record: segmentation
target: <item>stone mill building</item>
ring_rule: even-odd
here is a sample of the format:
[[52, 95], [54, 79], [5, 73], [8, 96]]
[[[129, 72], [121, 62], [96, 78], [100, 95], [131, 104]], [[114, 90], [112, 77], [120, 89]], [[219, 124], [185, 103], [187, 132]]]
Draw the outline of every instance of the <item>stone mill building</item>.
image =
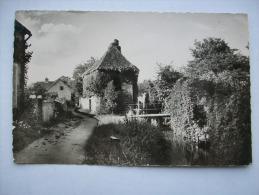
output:
[[129, 108], [129, 104], [136, 104], [138, 95], [138, 84], [137, 86], [138, 79], [139, 69], [127, 60], [123, 55], [121, 51], [121, 47], [119, 46], [119, 42], [116, 38], [113, 43], [111, 43], [107, 50], [105, 54], [83, 73], [82, 77], [83, 79], [83, 98], [81, 98], [80, 103], [82, 108], [87, 110], [92, 113], [101, 113], [106, 110], [108, 112], [115, 112], [118, 114], [123, 114], [127, 112]]

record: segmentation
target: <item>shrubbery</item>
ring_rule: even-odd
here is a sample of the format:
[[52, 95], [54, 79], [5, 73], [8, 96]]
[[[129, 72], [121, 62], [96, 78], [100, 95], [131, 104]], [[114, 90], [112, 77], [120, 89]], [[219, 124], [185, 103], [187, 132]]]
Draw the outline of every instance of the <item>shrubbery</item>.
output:
[[235, 54], [235, 50], [230, 49], [225, 42], [219, 39], [214, 39], [210, 39], [195, 43], [196, 47], [193, 51], [194, 60], [190, 62], [186, 72], [187, 77], [178, 80], [174, 86], [171, 94], [167, 101], [167, 111], [171, 113], [171, 126], [174, 132], [179, 136], [186, 138], [187, 142], [197, 142], [197, 137], [206, 130], [210, 138], [211, 146], [210, 164], [223, 165], [236, 165], [247, 164], [251, 162], [251, 130], [250, 93], [249, 60], [245, 57], [239, 54]]
[[104, 108], [106, 112], [110, 114], [110, 113], [114, 114], [119, 113], [122, 111], [123, 107], [123, 102], [121, 100], [122, 95], [122, 91], [120, 90], [116, 90], [115, 88], [114, 81], [110, 81], [104, 91], [104, 95], [103, 100], [105, 105]]
[[120, 86], [117, 86], [115, 80], [117, 79], [112, 78], [109, 74], [102, 72], [97, 72], [97, 71], [91, 75], [84, 78], [84, 83], [85, 87], [84, 92], [84, 96], [89, 97], [93, 96], [97, 96], [100, 100], [99, 108], [97, 108], [97, 114], [114, 114], [119, 113], [121, 112], [123, 108], [122, 95], [123, 92]]

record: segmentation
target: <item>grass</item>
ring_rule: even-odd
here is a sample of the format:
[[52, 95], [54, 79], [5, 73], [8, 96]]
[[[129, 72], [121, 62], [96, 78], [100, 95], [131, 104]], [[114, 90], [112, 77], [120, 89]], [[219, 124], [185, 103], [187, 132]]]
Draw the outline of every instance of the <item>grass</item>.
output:
[[[159, 165], [169, 165], [171, 160], [170, 157], [170, 143], [166, 141], [164, 137], [162, 132], [154, 126], [144, 121], [140, 121], [134, 120], [129, 121], [125, 120], [124, 122], [120, 121], [120, 120], [115, 123], [104, 123], [109, 116], [105, 117], [100, 118], [106, 120], [101, 120], [102, 123], [98, 126], [94, 128], [93, 133], [87, 142], [85, 146], [85, 150], [86, 154], [85, 163], [87, 164], [108, 165], [131, 166]], [[111, 139], [110, 136], [113, 136], [119, 139], [119, 141]]]
[[[85, 148], [86, 155], [85, 162], [87, 164], [109, 165], [130, 166], [163, 165], [168, 166], [181, 166], [204, 165], [208, 165], [208, 152], [205, 150], [197, 149], [196, 144], [188, 144], [185, 140], [179, 139], [169, 127], [156, 127], [153, 123], [149, 123], [144, 120], [129, 120], [125, 117], [113, 115], [102, 115], [97, 117], [99, 121], [98, 126], [94, 128], [93, 133], [86, 143]], [[110, 135], [120, 139], [119, 144], [111, 140]]]

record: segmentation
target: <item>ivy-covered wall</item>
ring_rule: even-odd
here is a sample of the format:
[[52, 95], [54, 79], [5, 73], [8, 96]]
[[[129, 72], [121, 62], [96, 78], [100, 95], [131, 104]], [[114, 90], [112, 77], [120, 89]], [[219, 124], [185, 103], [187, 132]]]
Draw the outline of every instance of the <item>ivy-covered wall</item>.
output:
[[[137, 82], [137, 75], [132, 71], [124, 71], [122, 74], [118, 71], [105, 71], [107, 70], [102, 71], [98, 70], [84, 76], [83, 81], [83, 98], [89, 98], [95, 96], [100, 99], [99, 104], [95, 109], [97, 114], [108, 114], [112, 113], [117, 114], [124, 114], [126, 111], [128, 100], [126, 101], [128, 91], [132, 92], [131, 97], [132, 99], [130, 103], [136, 102], [137, 98], [138, 89]], [[123, 87], [125, 83], [130, 89], [126, 91]]]
[[177, 81], [168, 100], [167, 112], [171, 112], [171, 127], [175, 134], [190, 143], [197, 144], [197, 137], [207, 132], [209, 136], [209, 140], [211, 144], [210, 149], [211, 151], [210, 160], [212, 164], [227, 165], [233, 164], [237, 165], [248, 164], [251, 160], [251, 136], [250, 89], [249, 81], [232, 82], [229, 84], [221, 82], [184, 78]]
[[171, 113], [171, 127], [174, 132], [177, 136], [181, 136], [183, 138], [187, 138], [187, 137], [191, 138], [191, 134], [190, 136], [189, 133], [194, 133], [188, 130], [191, 123], [192, 123], [193, 107], [191, 99], [188, 80], [184, 79], [181, 79], [175, 84], [173, 92], [174, 91], [171, 95], [168, 104], [169, 108], [169, 113]]

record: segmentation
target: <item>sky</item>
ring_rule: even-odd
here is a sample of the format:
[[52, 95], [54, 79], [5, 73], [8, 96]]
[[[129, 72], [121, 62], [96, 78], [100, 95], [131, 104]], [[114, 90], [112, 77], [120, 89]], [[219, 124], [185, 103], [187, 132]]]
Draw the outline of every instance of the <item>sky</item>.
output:
[[122, 54], [133, 64], [139, 68], [139, 83], [146, 79], [154, 79], [157, 69], [157, 64], [172, 65], [177, 69], [186, 66], [189, 60], [192, 60], [190, 49], [194, 47], [194, 40], [201, 41], [206, 38], [213, 37], [224, 39], [228, 43], [231, 48], [239, 49], [242, 54], [249, 55], [249, 51], [246, 48], [249, 41], [247, 14], [213, 14], [205, 13], [201, 14], [187, 13], [123, 12], [102, 12], [34, 11], [16, 11], [16, 19], [32, 32], [32, 36], [27, 42], [32, 45], [27, 50], [33, 52], [28, 71], [28, 84], [38, 81], [44, 81], [47, 76], [51, 82], [62, 76], [68, 76], [72, 77], [73, 71], [77, 65], [86, 62], [92, 57], [100, 58], [107, 50], [110, 44], [114, 39], [118, 39], [121, 47]]

